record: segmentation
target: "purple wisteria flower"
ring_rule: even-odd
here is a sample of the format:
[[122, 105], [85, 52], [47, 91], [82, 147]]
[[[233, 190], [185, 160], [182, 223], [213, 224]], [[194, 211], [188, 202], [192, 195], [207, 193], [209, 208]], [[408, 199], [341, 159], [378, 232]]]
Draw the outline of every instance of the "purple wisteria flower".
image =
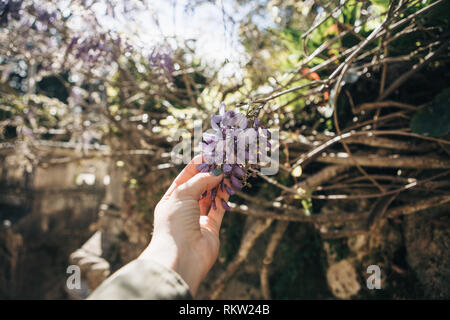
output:
[[162, 70], [168, 80], [173, 81], [174, 63], [173, 57], [169, 49], [165, 48], [154, 48], [154, 49], [148, 58], [150, 63], [152, 67], [156, 67]]
[[[264, 149], [271, 146], [269, 141], [271, 137], [270, 131], [262, 127], [261, 123], [256, 118], [253, 122], [244, 114], [237, 111], [230, 110], [226, 111], [226, 105], [222, 102], [219, 108], [219, 115], [211, 115], [211, 125], [214, 132], [207, 132], [203, 134], [202, 151], [203, 163], [196, 167], [201, 172], [211, 172], [218, 175], [223, 172], [224, 178], [218, 186], [210, 192], [213, 210], [216, 208], [216, 200], [219, 188], [227, 193], [231, 195], [240, 190], [247, 184], [247, 178], [255, 174], [248, 171], [249, 168], [257, 169], [261, 168], [258, 162], [262, 158], [261, 147]], [[226, 211], [231, 209], [225, 200], [220, 198], [218, 201]], [[202, 195], [201, 199], [207, 196], [207, 191]]]
[[20, 11], [22, 7], [23, 1], [24, 0], [0, 0], [0, 26], [4, 25], [8, 23], [9, 19], [19, 20], [20, 18]]
[[76, 35], [73, 37], [67, 46], [66, 50], [66, 54], [73, 53], [75, 59], [80, 60], [93, 68], [102, 59], [113, 59], [115, 62], [119, 57], [118, 53], [121, 49], [122, 45], [122, 39], [118, 37], [114, 39], [109, 38], [107, 33], [99, 33], [94, 36], [90, 35], [83, 37]]

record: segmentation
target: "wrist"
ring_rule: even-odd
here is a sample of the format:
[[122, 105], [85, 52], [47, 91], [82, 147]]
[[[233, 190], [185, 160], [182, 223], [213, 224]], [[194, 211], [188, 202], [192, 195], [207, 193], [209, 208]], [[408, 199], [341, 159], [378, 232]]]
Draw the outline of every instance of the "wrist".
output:
[[146, 259], [155, 261], [167, 268], [177, 273], [186, 283], [189, 287], [192, 295], [194, 297], [203, 278], [203, 276], [199, 268], [198, 261], [192, 261], [189, 254], [189, 250], [179, 248], [168, 239], [164, 241], [162, 246], [161, 242], [153, 238], [149, 245], [141, 254], [137, 259], [142, 260]]

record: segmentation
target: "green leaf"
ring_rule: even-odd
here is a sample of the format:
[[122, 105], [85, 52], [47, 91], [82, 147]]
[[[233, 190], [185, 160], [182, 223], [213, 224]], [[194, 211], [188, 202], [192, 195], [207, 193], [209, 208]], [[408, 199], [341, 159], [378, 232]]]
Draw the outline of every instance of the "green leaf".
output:
[[437, 95], [430, 106], [427, 106], [417, 111], [411, 120], [410, 126], [412, 131], [415, 133], [427, 136], [436, 137], [444, 136], [450, 132], [450, 88], [447, 88]]
[[389, 5], [389, 0], [370, 0], [371, 3], [381, 8], [386, 11], [388, 9]]

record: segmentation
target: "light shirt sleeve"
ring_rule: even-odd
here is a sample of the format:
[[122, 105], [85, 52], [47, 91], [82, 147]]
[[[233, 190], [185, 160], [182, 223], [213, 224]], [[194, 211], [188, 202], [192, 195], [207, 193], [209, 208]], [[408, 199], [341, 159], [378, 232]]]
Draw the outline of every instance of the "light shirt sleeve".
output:
[[130, 299], [161, 300], [193, 299], [188, 286], [178, 273], [167, 268], [152, 260], [146, 259], [141, 260], [134, 260], [117, 271], [107, 279], [89, 295], [88, 300], [128, 300]]

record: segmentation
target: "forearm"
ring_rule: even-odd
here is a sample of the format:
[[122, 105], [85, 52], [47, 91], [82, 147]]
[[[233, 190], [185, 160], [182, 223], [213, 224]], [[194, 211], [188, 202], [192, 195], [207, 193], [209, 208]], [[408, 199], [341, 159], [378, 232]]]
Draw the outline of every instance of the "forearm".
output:
[[195, 296], [199, 286], [207, 271], [201, 270], [198, 262], [191, 258], [191, 257], [195, 256], [190, 253], [193, 248], [181, 248], [171, 239], [153, 239], [149, 245], [138, 258], [138, 260], [145, 260], [156, 261], [161, 265], [175, 272], [185, 281], [189, 288], [192, 296]]

